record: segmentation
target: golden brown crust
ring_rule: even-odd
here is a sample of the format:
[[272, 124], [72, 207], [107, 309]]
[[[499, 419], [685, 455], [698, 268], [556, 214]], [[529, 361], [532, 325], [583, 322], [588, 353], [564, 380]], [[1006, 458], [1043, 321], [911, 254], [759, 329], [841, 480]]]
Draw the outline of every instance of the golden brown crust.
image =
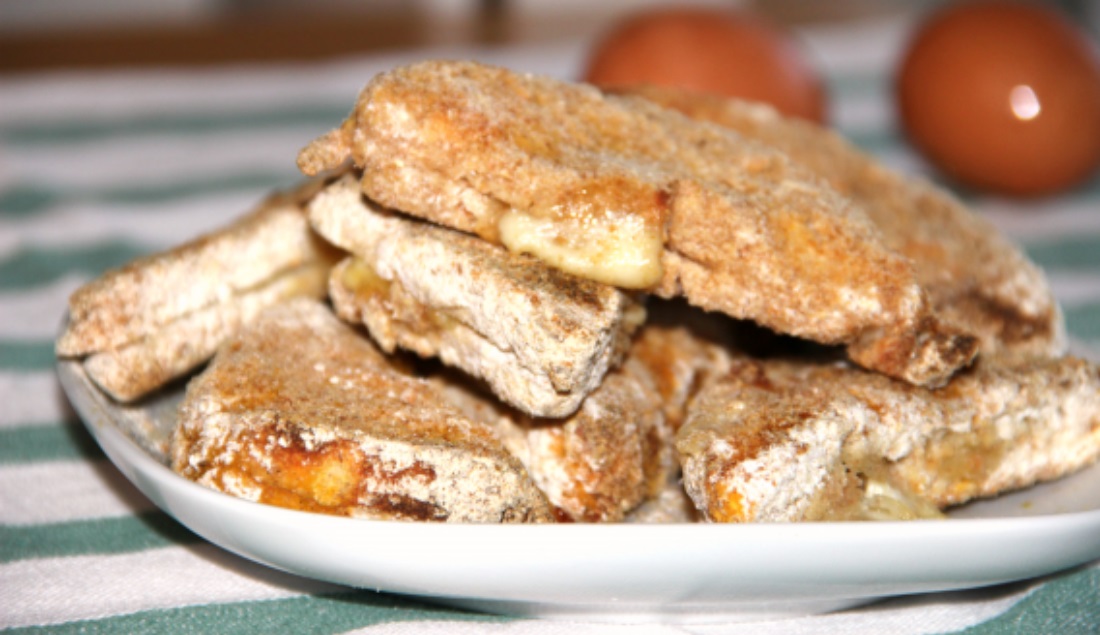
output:
[[[531, 253], [568, 271], [623, 286], [650, 287], [663, 296], [684, 295], [694, 304], [756, 321], [783, 332], [830, 343], [851, 343], [870, 338], [891, 340], [883, 346], [860, 346], [859, 362], [915, 383], [939, 384], [970, 356], [945, 355], [937, 364], [926, 363], [925, 350], [906, 350], [918, 340], [935, 354], [976, 349], [970, 338], [935, 319], [906, 259], [890, 251], [862, 211], [780, 152], [715, 126], [698, 123], [638, 98], [606, 96], [593, 88], [524, 75], [472, 63], [427, 62], [379, 75], [367, 86], [346, 125], [305, 148], [298, 163], [308, 172], [331, 167], [349, 157], [362, 170], [363, 192], [380, 203]], [[621, 268], [593, 265], [623, 257]]]
[[919, 178], [907, 178], [890, 170], [831, 131], [802, 120], [784, 117], [767, 105], [665, 88], [643, 86], [617, 89], [619, 93], [636, 94], [700, 120], [714, 122], [783, 151], [795, 161], [806, 166], [864, 209], [889, 247], [912, 261], [914, 272], [941, 317], [980, 337], [983, 355], [1019, 358], [1035, 355], [1059, 355], [1065, 350], [1065, 337], [1060, 310], [1041, 271], [1024, 254], [989, 223], [972, 212], [949, 193]]
[[271, 308], [226, 344], [206, 371], [189, 384], [172, 448], [172, 467], [183, 476], [211, 488], [258, 501], [296, 509], [377, 519], [485, 522], [551, 521], [549, 508], [519, 462], [508, 455], [492, 427], [469, 419], [450, 406], [430, 384], [411, 378], [317, 302], [301, 299]]

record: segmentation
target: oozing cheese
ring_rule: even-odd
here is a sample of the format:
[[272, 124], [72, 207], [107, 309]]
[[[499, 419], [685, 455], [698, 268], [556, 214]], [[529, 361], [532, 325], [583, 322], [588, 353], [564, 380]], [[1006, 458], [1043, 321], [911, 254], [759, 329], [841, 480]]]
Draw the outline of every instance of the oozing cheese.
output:
[[502, 216], [498, 226], [501, 242], [511, 251], [530, 254], [558, 269], [577, 276], [624, 288], [648, 288], [658, 283], [662, 275], [661, 259], [662, 240], [654, 228], [635, 215], [608, 213], [599, 217], [587, 216], [580, 218], [542, 218], [513, 209]]

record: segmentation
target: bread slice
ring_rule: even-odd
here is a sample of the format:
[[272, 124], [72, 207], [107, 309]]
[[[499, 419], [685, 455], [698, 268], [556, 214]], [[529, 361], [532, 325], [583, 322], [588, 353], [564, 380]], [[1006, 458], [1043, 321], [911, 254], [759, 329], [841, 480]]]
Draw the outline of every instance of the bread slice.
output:
[[599, 388], [586, 398], [578, 411], [563, 419], [539, 419], [528, 416], [480, 393], [473, 387], [451, 376], [437, 378], [455, 404], [474, 420], [490, 422], [497, 429], [510, 453], [521, 461], [535, 482], [551, 503], [559, 520], [569, 522], [619, 522], [630, 511], [659, 493], [660, 485], [670, 479], [677, 470], [672, 451], [672, 439], [648, 369], [629, 357], [621, 367], [609, 373]]
[[700, 123], [639, 98], [607, 96], [590, 87], [530, 76], [469, 62], [423, 62], [379, 75], [367, 86], [346, 123], [301, 151], [298, 164], [307, 174], [341, 165], [349, 158], [362, 170], [360, 188], [379, 204], [477, 235], [517, 252], [528, 253], [568, 273], [625, 288], [645, 289], [666, 297], [682, 295], [697, 306], [756, 321], [778, 331], [827, 343], [848, 345], [857, 363], [920, 385], [938, 385], [975, 356], [976, 339], [938, 320], [906, 257], [889, 249], [862, 210], [779, 151], [716, 126]]
[[248, 214], [226, 227], [166, 251], [146, 256], [103, 275], [78, 289], [70, 298], [68, 322], [55, 347], [60, 358], [86, 357], [86, 372], [102, 388], [118, 400], [131, 401], [180, 376], [207, 360], [229, 334], [264, 307], [294, 296], [323, 297], [328, 273], [337, 253], [310, 231], [302, 204], [320, 185], [313, 179], [290, 192], [273, 195]]
[[630, 357], [641, 363], [653, 378], [654, 387], [670, 429], [674, 432], [680, 428], [686, 416], [688, 406], [703, 388], [727, 373], [730, 367], [734, 342], [730, 332], [736, 327], [716, 314], [706, 314], [696, 309], [673, 303], [654, 301], [651, 305], [651, 318], [640, 330], [631, 349]]
[[863, 519], [900, 519], [934, 516], [942, 508], [1062, 476], [1095, 461], [1100, 452], [1100, 370], [1086, 361], [1070, 357], [1058, 359], [1035, 359], [1014, 367], [981, 361], [938, 390], [927, 390], [844, 365], [776, 360], [738, 360], [725, 378], [706, 387], [693, 402], [676, 441], [688, 493], [708, 520], [719, 522]]
[[672, 451], [673, 434], [693, 391], [705, 383], [704, 377], [721, 374], [725, 357], [720, 348], [688, 333], [684, 327], [646, 324], [636, 338], [623, 365], [608, 373], [602, 384], [585, 399], [577, 413], [560, 420], [535, 419], [483, 397], [460, 381], [441, 377], [448, 395], [473, 419], [494, 422], [511, 453], [520, 459], [562, 519], [578, 522], [618, 522], [630, 519], [661, 517], [670, 520], [678, 506], [670, 490], [678, 489], [679, 469]]
[[989, 223], [948, 192], [923, 179], [901, 175], [882, 165], [834, 132], [798, 118], [786, 118], [768, 105], [668, 88], [640, 87], [619, 91], [639, 95], [697, 119], [717, 123], [786, 153], [792, 160], [807, 167], [862, 207], [890, 249], [910, 259], [916, 276], [939, 315], [980, 338], [982, 357], [1000, 357], [1010, 362], [1033, 356], [1058, 356], [1065, 352], [1066, 340], [1061, 311], [1041, 270], [1028, 259], [1026, 254]]
[[298, 297], [323, 297], [331, 267], [328, 262], [312, 262], [288, 271], [276, 274], [273, 279], [243, 293], [232, 295], [217, 303], [191, 312], [162, 326], [156, 331], [134, 342], [90, 354], [83, 361], [84, 370], [99, 388], [121, 402], [133, 401], [188, 373], [210, 358], [220, 344], [267, 307], [288, 299]]
[[564, 417], [575, 412], [584, 398], [599, 386], [606, 372], [621, 361], [633, 331], [644, 319], [644, 307], [630, 295], [612, 287], [559, 272], [530, 257], [515, 254], [471, 236], [384, 211], [363, 198], [354, 179], [346, 177], [321, 192], [309, 205], [311, 222], [320, 234], [356, 255], [333, 270], [329, 289], [337, 313], [346, 320], [365, 324], [374, 339], [389, 353], [399, 347], [441, 360], [487, 382], [497, 397], [535, 417]]
[[247, 499], [294, 509], [373, 519], [461, 522], [535, 522], [552, 520], [547, 502], [517, 460], [508, 454], [493, 427], [460, 414], [431, 384], [413, 377], [383, 356], [370, 342], [337, 319], [327, 307], [313, 300], [299, 299], [271, 307], [225, 344], [206, 370], [190, 383], [179, 411], [179, 422], [171, 450], [173, 470], [209, 488]]

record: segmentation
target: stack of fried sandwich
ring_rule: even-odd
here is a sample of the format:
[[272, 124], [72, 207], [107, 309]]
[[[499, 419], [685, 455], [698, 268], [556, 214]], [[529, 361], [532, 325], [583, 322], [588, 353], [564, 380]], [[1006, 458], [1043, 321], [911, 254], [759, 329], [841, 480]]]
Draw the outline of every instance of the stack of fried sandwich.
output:
[[366, 518], [463, 522], [717, 522], [937, 518], [945, 507], [1066, 475], [1100, 456], [1100, 372], [1090, 363], [1067, 355], [1061, 314], [1041, 272], [991, 226], [932, 184], [889, 171], [830, 132], [756, 104], [649, 88], [614, 93], [468, 62], [423, 62], [378, 75], [366, 86], [346, 123], [304, 148], [298, 164], [310, 178], [294, 192], [274, 196], [223, 230], [108, 273], [75, 293], [58, 355], [82, 359], [87, 374], [113, 398], [129, 402], [191, 372], [170, 454], [173, 470], [208, 487], [248, 499], [298, 509]]

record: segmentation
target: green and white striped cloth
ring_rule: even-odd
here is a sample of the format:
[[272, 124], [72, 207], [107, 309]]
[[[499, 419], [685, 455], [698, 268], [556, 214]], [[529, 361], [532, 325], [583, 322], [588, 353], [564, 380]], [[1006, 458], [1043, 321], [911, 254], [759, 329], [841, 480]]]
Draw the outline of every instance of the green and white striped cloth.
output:
[[[186, 72], [57, 73], [0, 79], [0, 628], [14, 632], [321, 633], [616, 633], [622, 627], [517, 619], [466, 613], [392, 595], [344, 588], [296, 577], [256, 565], [207, 544], [150, 504], [105, 458], [66, 402], [54, 374], [53, 343], [69, 294], [83, 282], [138, 255], [173, 245], [242, 213], [270, 189], [289, 186], [298, 178], [293, 162], [299, 146], [341, 121], [367, 78], [398, 63], [431, 56], [468, 57], [559, 77], [576, 76], [587, 43], [574, 42], [534, 49], [426, 52], [298, 66], [242, 67]], [[1045, 579], [974, 591], [900, 598], [845, 612], [754, 625], [654, 626], [649, 633], [1100, 633], [1100, 571], [1095, 564]], [[1100, 346], [1100, 177], [1063, 196], [1046, 200], [1017, 202], [967, 195], [972, 204], [1021, 242], [1050, 275], [1074, 337]], [[833, 122], [856, 141], [900, 169], [919, 172], [925, 168], [903, 144], [893, 124], [889, 74], [904, 23], [884, 22], [820, 28], [804, 34], [827, 74], [833, 98]]]

